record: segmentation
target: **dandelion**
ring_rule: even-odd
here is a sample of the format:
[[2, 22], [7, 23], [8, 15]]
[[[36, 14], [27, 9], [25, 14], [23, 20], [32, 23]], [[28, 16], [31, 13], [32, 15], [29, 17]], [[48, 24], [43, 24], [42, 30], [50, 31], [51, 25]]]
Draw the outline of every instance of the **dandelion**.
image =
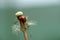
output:
[[[36, 25], [36, 22], [30, 21], [29, 22], [28, 17], [24, 16], [23, 14], [24, 13], [20, 11], [16, 13], [16, 16], [17, 18], [12, 27], [12, 31], [15, 33], [19, 33], [18, 32], [22, 31], [24, 36], [24, 40], [28, 40], [28, 39], [27, 35], [26, 30], [32, 26], [32, 25]], [[17, 21], [17, 19], [18, 19], [18, 20]]]

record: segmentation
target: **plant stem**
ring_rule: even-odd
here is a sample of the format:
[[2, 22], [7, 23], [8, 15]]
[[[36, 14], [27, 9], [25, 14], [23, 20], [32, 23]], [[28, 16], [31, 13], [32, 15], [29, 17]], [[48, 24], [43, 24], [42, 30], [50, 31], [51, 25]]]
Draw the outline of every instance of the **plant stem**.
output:
[[24, 31], [23, 30], [24, 40], [28, 40], [26, 31]]
[[25, 24], [21, 22], [20, 23], [21, 28], [20, 26], [22, 33], [23, 31], [24, 39], [24, 40], [28, 40], [27, 34], [26, 31]]

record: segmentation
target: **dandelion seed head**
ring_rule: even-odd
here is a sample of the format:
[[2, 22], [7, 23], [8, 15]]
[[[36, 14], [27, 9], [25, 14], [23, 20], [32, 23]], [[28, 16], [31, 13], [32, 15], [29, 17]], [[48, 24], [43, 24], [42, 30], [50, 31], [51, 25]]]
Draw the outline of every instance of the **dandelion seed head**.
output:
[[14, 15], [18, 16], [23, 15], [23, 12], [21, 11], [18, 12]]

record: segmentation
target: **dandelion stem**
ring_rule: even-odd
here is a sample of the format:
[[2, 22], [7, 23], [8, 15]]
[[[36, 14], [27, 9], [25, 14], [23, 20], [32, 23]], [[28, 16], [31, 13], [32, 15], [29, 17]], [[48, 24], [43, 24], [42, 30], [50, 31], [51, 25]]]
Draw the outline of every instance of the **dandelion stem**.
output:
[[25, 24], [21, 22], [20, 23], [21, 28], [20, 26], [22, 33], [23, 31], [24, 39], [24, 40], [28, 40], [27, 34], [26, 31]]
[[28, 40], [26, 31], [23, 31], [24, 36], [24, 40]]

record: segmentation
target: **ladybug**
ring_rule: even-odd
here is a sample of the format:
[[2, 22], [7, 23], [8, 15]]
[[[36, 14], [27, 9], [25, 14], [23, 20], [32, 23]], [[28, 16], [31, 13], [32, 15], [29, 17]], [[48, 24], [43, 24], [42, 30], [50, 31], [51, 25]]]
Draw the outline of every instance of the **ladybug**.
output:
[[23, 23], [27, 22], [26, 21], [26, 17], [25, 16], [21, 16], [18, 18], [20, 22], [21, 21]]

